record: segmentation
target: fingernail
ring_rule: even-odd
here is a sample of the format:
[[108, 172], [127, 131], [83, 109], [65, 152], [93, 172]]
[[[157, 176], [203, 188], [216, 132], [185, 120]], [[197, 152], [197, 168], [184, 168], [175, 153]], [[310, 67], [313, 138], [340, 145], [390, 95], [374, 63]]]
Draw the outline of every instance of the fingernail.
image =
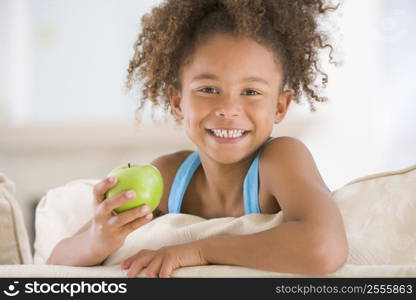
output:
[[146, 205], [142, 207], [141, 211], [142, 213], [146, 213], [150, 211], [150, 208]]
[[116, 177], [114, 176], [111, 177], [107, 180], [111, 183], [114, 183], [116, 181]]
[[128, 191], [127, 193], [126, 191], [126, 195], [128, 198], [132, 198], [135, 197], [135, 192], [133, 191]]

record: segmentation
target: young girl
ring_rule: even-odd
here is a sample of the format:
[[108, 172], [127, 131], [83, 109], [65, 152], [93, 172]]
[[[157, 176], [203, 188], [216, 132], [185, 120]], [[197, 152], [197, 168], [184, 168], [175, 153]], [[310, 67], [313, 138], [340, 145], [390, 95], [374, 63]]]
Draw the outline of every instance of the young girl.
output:
[[[302, 142], [292, 137], [270, 137], [274, 125], [282, 121], [293, 98], [298, 103], [302, 94], [306, 96], [313, 111], [315, 101], [326, 101], [318, 93], [314, 83], [318, 73], [323, 75], [324, 87], [328, 76], [317, 68], [319, 51], [327, 46], [332, 49], [322, 32], [318, 30], [317, 19], [333, 7], [324, 7], [323, 0], [168, 0], [142, 18], [143, 28], [135, 45], [135, 52], [128, 71], [128, 87], [140, 81], [144, 83], [140, 109], [148, 100], [171, 111], [199, 151], [182, 151], [160, 157], [152, 162], [161, 172], [165, 183], [165, 190], [156, 214], [175, 213], [194, 214], [205, 218], [236, 217], [252, 213], [275, 214], [282, 210], [286, 221], [277, 227], [254, 234], [217, 236], [185, 244], [164, 247], [156, 251], [142, 250], [122, 263], [121, 268], [128, 269], [128, 276], [135, 277], [144, 267], [149, 277], [168, 277], [178, 267], [212, 264], [236, 265], [278, 272], [318, 275], [336, 271], [346, 260], [348, 251], [346, 235], [341, 215], [318, 171], [311, 154]], [[49, 258], [47, 263], [83, 266], [99, 264], [122, 245], [126, 236], [137, 228], [150, 221], [153, 215], [146, 206], [114, 215], [112, 210], [135, 196], [125, 193], [103, 200], [104, 193], [117, 183], [106, 179], [94, 186], [94, 196], [97, 203], [94, 217], [73, 236], [58, 243]]]

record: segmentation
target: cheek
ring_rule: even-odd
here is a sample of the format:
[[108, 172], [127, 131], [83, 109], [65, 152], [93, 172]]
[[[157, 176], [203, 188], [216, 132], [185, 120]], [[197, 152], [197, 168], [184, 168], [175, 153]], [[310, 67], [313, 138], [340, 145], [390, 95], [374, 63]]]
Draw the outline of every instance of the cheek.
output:
[[210, 106], [205, 103], [201, 101], [190, 101], [188, 106], [187, 109], [188, 109], [187, 114], [190, 121], [197, 121], [204, 117], [208, 114], [210, 110]]
[[184, 124], [187, 128], [189, 131], [193, 131], [196, 128], [200, 126], [201, 120], [203, 120], [209, 113], [209, 109], [207, 106], [200, 102], [196, 101], [188, 101], [186, 105], [185, 107], [184, 105]]
[[274, 104], [270, 101], [259, 101], [259, 102], [251, 104], [246, 107], [246, 112], [254, 117], [264, 119], [262, 120], [274, 119], [275, 114], [276, 110], [276, 105]]

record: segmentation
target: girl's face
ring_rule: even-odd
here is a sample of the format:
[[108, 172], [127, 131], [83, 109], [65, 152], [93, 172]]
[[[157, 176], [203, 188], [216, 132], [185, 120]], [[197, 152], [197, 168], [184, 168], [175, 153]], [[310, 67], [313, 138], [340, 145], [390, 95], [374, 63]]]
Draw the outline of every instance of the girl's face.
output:
[[274, 54], [266, 48], [249, 38], [238, 38], [228, 34], [216, 34], [203, 41], [196, 49], [188, 63], [184, 65], [182, 73], [181, 92], [170, 86], [169, 90], [169, 96], [173, 114], [178, 118], [182, 120], [188, 137], [192, 140], [199, 150], [218, 162], [228, 164], [237, 162], [252, 154], [270, 135], [273, 128], [273, 124], [281, 121], [285, 114], [291, 99], [290, 91], [281, 92], [282, 76], [281, 67], [276, 63]]

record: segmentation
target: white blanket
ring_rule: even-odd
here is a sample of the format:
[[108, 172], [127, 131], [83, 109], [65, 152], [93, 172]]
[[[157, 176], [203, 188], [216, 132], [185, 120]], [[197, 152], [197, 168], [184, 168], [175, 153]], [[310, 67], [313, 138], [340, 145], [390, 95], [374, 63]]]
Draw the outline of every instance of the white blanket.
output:
[[[120, 269], [117, 265], [107, 266], [81, 267], [75, 267], [55, 265], [42, 265], [29, 264], [25, 265], [0, 265], [0, 277], [23, 278], [31, 277], [34, 278], [66, 278], [70, 277], [77, 278], [88, 277], [107, 278], [126, 277], [127, 272]], [[208, 266], [202, 266], [186, 267], [177, 269], [173, 272], [172, 277], [180, 278], [201, 277], [208, 278], [219, 277], [228, 278], [226, 277], [241, 278], [266, 278], [305, 277], [301, 275], [271, 272], [242, 267], [221, 265], [210, 265]], [[324, 276], [322, 277], [416, 277], [416, 265], [358, 265], [346, 264], [335, 273]], [[145, 277], [144, 269], [139, 275], [139, 277]]]
[[[349, 256], [346, 264], [328, 277], [416, 277], [416, 185], [416, 166], [404, 170], [372, 176], [357, 180], [335, 191], [333, 195], [341, 211], [347, 231], [349, 246]], [[157, 249], [163, 246], [187, 242], [216, 235], [229, 234], [245, 234], [257, 232], [279, 225], [284, 220], [281, 212], [275, 215], [248, 215], [237, 218], [219, 218], [207, 220], [196, 216], [184, 214], [170, 214], [157, 218], [129, 235], [122, 247], [105, 261], [105, 266], [86, 268], [77, 268], [61, 266], [37, 266], [32, 269], [35, 276], [50, 275], [57, 278], [61, 273], [66, 277], [100, 277], [108, 275], [112, 277], [125, 276], [125, 271], [119, 270], [118, 263], [141, 249]], [[97, 180], [77, 180], [51, 190], [43, 197], [37, 209], [36, 220], [35, 264], [43, 264], [58, 241], [63, 238], [71, 235], [92, 216], [92, 188]], [[283, 274], [236, 266], [211, 265], [181, 268], [174, 271], [173, 277], [282, 277], [303, 276], [300, 274]], [[19, 278], [19, 271], [10, 266], [9, 271]], [[144, 276], [144, 271], [138, 276]]]

